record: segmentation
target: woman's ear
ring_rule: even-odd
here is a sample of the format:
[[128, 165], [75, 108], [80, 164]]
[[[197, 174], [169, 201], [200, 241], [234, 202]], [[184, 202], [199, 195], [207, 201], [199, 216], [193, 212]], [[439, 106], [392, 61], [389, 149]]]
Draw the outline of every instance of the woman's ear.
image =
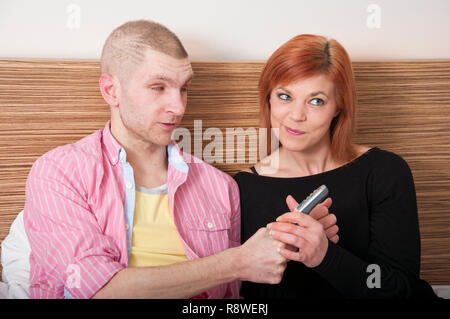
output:
[[339, 109], [338, 108], [334, 116], [335, 119], [340, 113], [342, 111]]

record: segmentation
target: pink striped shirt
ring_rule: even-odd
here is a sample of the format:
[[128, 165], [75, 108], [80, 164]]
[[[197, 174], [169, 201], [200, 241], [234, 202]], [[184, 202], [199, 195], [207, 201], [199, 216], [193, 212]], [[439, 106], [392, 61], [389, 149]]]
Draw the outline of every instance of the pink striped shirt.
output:
[[[134, 180], [126, 182], [126, 165], [131, 168], [122, 154], [124, 150], [112, 136], [109, 120], [104, 129], [99, 130], [75, 143], [56, 148], [43, 155], [33, 164], [26, 183], [26, 201], [24, 211], [24, 221], [31, 248], [30, 261], [30, 294], [32, 298], [63, 298], [66, 292], [74, 298], [89, 298], [96, 294], [116, 273], [128, 265], [129, 249], [127, 234], [127, 225], [126, 206], [131, 213], [131, 221], [134, 210], [134, 197], [130, 200], [134, 191]], [[240, 212], [239, 191], [236, 183], [229, 175], [198, 159], [181, 151], [174, 141], [168, 147], [169, 160], [167, 185], [170, 205], [174, 216], [174, 221], [189, 260], [204, 257], [240, 244]], [[239, 298], [240, 281], [235, 281], [214, 288], [197, 297], [218, 298]]]

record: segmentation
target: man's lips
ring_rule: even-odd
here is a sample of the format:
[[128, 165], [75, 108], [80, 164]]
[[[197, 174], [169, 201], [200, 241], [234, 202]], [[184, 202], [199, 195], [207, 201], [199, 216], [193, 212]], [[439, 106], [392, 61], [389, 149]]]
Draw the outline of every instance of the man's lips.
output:
[[175, 128], [177, 124], [175, 123], [168, 122], [168, 123], [159, 122], [158, 124], [163, 128], [166, 129], [170, 130]]
[[293, 129], [286, 126], [285, 127], [286, 130], [289, 134], [294, 135], [301, 135], [305, 133], [304, 131], [298, 130]]

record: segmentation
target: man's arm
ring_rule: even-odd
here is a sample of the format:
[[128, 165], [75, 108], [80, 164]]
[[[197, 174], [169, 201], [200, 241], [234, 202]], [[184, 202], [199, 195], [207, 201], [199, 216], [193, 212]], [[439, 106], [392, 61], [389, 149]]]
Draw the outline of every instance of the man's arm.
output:
[[256, 282], [276, 284], [280, 282], [286, 265], [286, 261], [277, 250], [280, 243], [271, 239], [266, 228], [262, 228], [243, 245], [235, 248], [231, 248], [214, 255], [185, 262], [164, 266], [127, 268], [120, 271], [100, 290], [92, 298], [187, 298], [197, 295], [218, 285], [237, 280], [246, 280]]
[[[228, 231], [229, 247], [237, 247], [241, 245], [241, 214], [240, 197], [239, 188], [236, 181], [230, 177], [229, 180], [228, 196], [230, 205], [230, 216], [231, 226]], [[240, 280], [236, 280], [227, 284], [227, 290], [223, 298], [236, 299], [240, 298], [240, 289], [242, 284]]]
[[32, 250], [30, 262], [32, 276], [30, 292], [33, 298], [62, 298], [64, 288], [75, 298], [90, 298], [94, 296], [98, 298], [114, 297], [123, 298], [164, 298], [176, 298], [191, 297], [218, 285], [238, 279], [269, 283], [276, 283], [280, 281], [287, 261], [277, 252], [277, 246], [282, 244], [271, 238], [264, 227], [259, 231], [242, 246], [233, 248], [213, 256], [172, 265], [158, 267], [128, 268], [120, 261], [121, 254], [112, 237], [104, 234], [87, 203], [82, 181], [73, 178], [86, 176], [91, 172], [77, 165], [77, 160], [66, 154], [58, 154], [53, 158], [48, 156], [37, 161], [30, 172], [27, 182], [27, 196], [24, 215], [25, 226]]
[[[126, 266], [120, 259], [121, 253], [112, 237], [104, 234], [86, 200], [87, 196], [85, 189], [88, 185], [86, 176], [92, 173], [92, 168], [86, 168], [92, 161], [84, 161], [80, 154], [55, 149], [37, 160], [30, 171], [26, 185], [26, 199], [24, 211], [24, 223], [31, 250], [30, 259], [30, 298], [64, 298], [64, 288], [75, 298], [89, 298], [109, 281], [113, 275]], [[85, 167], [77, 163], [87, 163]]]
[[230, 248], [217, 254], [185, 262], [165, 266], [125, 268], [119, 272], [101, 289], [92, 298], [189, 298], [222, 284], [229, 283], [225, 298], [239, 298], [240, 281], [245, 280], [264, 283], [280, 283], [287, 261], [278, 253], [277, 248], [285, 245], [272, 239], [265, 227], [258, 230], [244, 245], [240, 246], [240, 208], [239, 191], [236, 183], [232, 179], [229, 190], [231, 214], [231, 227], [228, 234]]

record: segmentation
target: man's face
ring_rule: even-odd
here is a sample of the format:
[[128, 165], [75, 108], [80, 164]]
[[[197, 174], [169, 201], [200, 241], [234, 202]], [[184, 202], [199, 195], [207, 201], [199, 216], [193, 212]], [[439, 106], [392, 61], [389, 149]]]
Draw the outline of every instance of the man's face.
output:
[[187, 102], [187, 92], [193, 73], [190, 62], [187, 58], [177, 59], [156, 51], [148, 50], [143, 61], [127, 76], [121, 82], [119, 98], [119, 109], [121, 121], [127, 132], [127, 138], [136, 141], [164, 146], [170, 144], [172, 131], [179, 125], [184, 114]]

